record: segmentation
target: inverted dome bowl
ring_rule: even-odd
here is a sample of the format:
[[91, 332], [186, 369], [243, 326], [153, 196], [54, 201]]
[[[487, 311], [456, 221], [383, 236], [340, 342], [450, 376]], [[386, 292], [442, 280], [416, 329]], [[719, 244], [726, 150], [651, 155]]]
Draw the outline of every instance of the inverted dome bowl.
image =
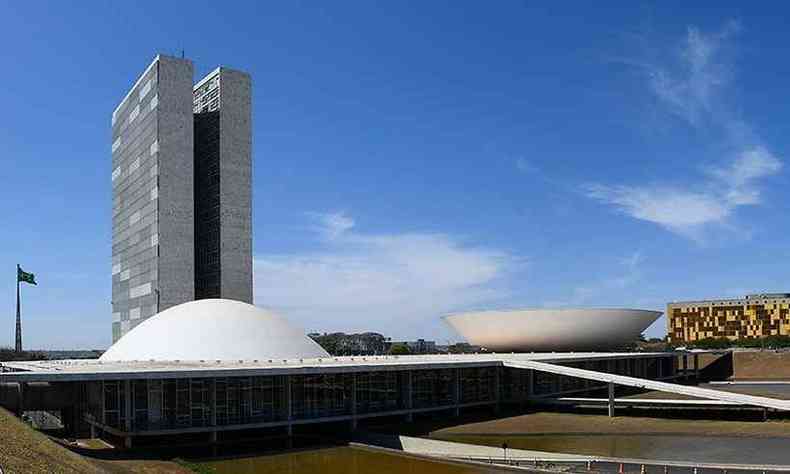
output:
[[445, 316], [443, 320], [471, 344], [478, 345], [492, 351], [508, 352], [513, 351], [581, 351], [610, 349], [633, 341], [662, 314], [661, 312], [635, 309], [527, 309], [522, 310], [473, 312]]

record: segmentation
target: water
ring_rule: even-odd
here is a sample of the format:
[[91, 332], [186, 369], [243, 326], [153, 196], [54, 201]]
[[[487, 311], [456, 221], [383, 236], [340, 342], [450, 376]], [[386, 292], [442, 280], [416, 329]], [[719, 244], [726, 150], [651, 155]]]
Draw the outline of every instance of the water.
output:
[[470, 474], [501, 473], [500, 469], [464, 465], [453, 463], [436, 462], [412, 457], [348, 447], [329, 448], [265, 456], [261, 456], [204, 462], [199, 464], [212, 469], [218, 474], [343, 474]]
[[506, 442], [510, 448], [542, 451], [571, 453], [598, 456], [712, 463], [779, 464], [790, 465], [790, 438], [777, 437], [759, 438], [752, 438], [725, 436], [673, 435], [594, 435], [466, 435], [434, 434], [431, 438], [464, 443], [499, 446]]

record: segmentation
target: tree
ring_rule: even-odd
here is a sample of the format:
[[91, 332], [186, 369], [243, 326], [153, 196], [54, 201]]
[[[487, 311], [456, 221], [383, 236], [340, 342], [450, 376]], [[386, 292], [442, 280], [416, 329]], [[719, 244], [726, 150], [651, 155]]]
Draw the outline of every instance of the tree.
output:
[[724, 349], [728, 348], [732, 346], [732, 341], [726, 338], [718, 338], [709, 337], [698, 340], [692, 344], [695, 347], [702, 349]]
[[411, 353], [410, 348], [406, 344], [400, 343], [395, 343], [390, 347], [389, 354], [394, 355], [407, 355]]
[[10, 348], [0, 347], [0, 362], [5, 361], [27, 361], [44, 360], [49, 359], [45, 353], [33, 351], [28, 351], [16, 352], [15, 350]]

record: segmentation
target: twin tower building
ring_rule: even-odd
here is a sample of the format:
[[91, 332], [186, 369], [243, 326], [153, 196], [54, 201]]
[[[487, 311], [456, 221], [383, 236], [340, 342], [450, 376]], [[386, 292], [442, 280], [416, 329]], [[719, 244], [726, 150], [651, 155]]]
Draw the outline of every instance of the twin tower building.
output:
[[112, 114], [112, 326], [113, 342], [146, 319], [161, 311], [178, 304], [203, 298], [226, 298], [252, 303], [251, 174], [251, 82], [248, 74], [222, 67], [216, 69], [195, 84], [193, 77], [193, 66], [190, 60], [158, 55], [145, 70]]

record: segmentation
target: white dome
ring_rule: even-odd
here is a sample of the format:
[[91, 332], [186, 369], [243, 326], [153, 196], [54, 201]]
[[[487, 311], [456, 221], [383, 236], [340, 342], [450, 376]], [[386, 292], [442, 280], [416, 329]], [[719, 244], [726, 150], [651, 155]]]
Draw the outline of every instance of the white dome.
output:
[[169, 308], [144, 321], [126, 334], [108, 349], [99, 359], [105, 361], [157, 360], [232, 360], [289, 359], [331, 357], [318, 344], [305, 335], [304, 331], [291, 325], [284, 318], [250, 304], [226, 299], [206, 299], [185, 303]]
[[632, 309], [534, 309], [503, 311], [489, 311], [451, 315], [442, 319], [470, 343], [494, 351], [573, 351], [610, 349], [634, 340], [663, 313], [655, 311]]

